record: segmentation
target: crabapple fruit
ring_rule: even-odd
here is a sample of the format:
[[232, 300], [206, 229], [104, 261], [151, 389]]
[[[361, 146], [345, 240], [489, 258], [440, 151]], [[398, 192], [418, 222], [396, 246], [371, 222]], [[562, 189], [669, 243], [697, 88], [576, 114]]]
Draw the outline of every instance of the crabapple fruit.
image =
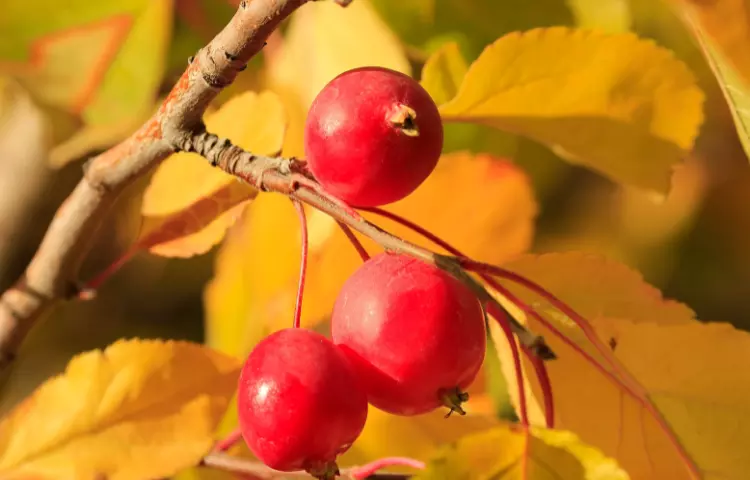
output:
[[372, 207], [394, 202], [407, 196], [427, 178], [436, 166], [443, 146], [443, 127], [437, 107], [425, 89], [416, 81], [403, 73], [380, 67], [362, 67], [344, 72], [332, 80], [321, 90], [310, 107], [304, 131], [304, 148], [310, 170], [321, 185], [329, 192], [355, 207]]
[[365, 392], [344, 354], [327, 338], [308, 329], [290, 328], [275, 332], [264, 339], [255, 347], [246, 360], [239, 379], [238, 406], [240, 428], [245, 442], [257, 458], [273, 469], [281, 471], [305, 470], [320, 479], [329, 479], [337, 474], [336, 457], [348, 449], [363, 429], [367, 415], [368, 405]]
[[460, 404], [469, 397], [462, 391], [474, 380], [483, 363], [486, 346], [486, 330], [484, 314], [479, 300], [466, 286], [438, 267], [402, 254], [382, 253], [365, 262], [345, 283], [336, 300], [331, 319], [332, 340], [349, 357], [364, 385], [370, 403], [380, 409], [396, 415], [414, 415], [427, 412], [443, 405], [463, 414]]

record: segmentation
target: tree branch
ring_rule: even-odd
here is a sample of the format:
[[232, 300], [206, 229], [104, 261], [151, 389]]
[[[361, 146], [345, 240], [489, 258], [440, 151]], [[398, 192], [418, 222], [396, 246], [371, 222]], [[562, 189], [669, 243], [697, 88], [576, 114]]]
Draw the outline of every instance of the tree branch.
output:
[[56, 213], [40, 246], [23, 276], [0, 297], [0, 372], [9, 365], [26, 335], [40, 317], [61, 299], [69, 298], [76, 293], [78, 271], [102, 220], [123, 190], [135, 180], [174, 152], [194, 143], [196, 132], [203, 132], [202, 117], [207, 107], [222, 89], [230, 84], [250, 59], [262, 49], [267, 38], [279, 23], [308, 0], [254, 0], [240, 2], [239, 8], [227, 26], [189, 62], [188, 67], [158, 110], [140, 129], [121, 143], [89, 161], [85, 168], [84, 177]]
[[[82, 179], [57, 212], [37, 252], [21, 279], [0, 297], [0, 372], [9, 365], [22, 341], [38, 319], [58, 301], [74, 297], [78, 292], [78, 271], [102, 220], [123, 190], [137, 178], [176, 151], [196, 152], [209, 160], [211, 164], [263, 190], [282, 193], [308, 204], [375, 241], [387, 250], [409, 254], [442, 268], [472, 288], [481, 301], [504, 309], [483, 285], [461, 268], [460, 260], [455, 257], [440, 255], [399, 238], [367, 221], [351, 208], [326, 193], [306, 173], [297, 160], [254, 155], [206, 131], [201, 119], [207, 107], [222, 89], [230, 84], [250, 59], [263, 48], [266, 39], [283, 19], [309, 0], [255, 0], [241, 2], [238, 10], [227, 26], [189, 62], [188, 67], [153, 117], [126, 140], [88, 162]], [[535, 335], [508, 315], [514, 333], [522, 345], [543, 359], [554, 358], [554, 354], [539, 336]], [[349, 1], [337, 0], [343, 5]]]
[[388, 232], [368, 221], [327, 193], [314, 181], [304, 175], [300, 164], [294, 159], [256, 156], [210, 133], [203, 132], [195, 136], [191, 146], [186, 143], [186, 149], [202, 154], [214, 166], [263, 190], [282, 193], [301, 201], [327, 214], [336, 220], [371, 239], [387, 250], [407, 254], [437, 266], [446, 271], [472, 289], [482, 303], [488, 303], [506, 313], [511, 329], [521, 344], [541, 359], [554, 359], [555, 355], [542, 338], [527, 329], [510, 315], [507, 311], [488, 291], [483, 285], [462, 268], [462, 260], [455, 256], [441, 255], [407, 241]]

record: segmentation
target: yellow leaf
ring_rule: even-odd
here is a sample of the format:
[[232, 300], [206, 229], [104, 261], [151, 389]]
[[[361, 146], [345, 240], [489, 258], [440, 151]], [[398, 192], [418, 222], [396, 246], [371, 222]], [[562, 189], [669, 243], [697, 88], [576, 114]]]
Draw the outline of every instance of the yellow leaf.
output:
[[460, 480], [490, 479], [497, 480], [525, 479], [544, 480], [562, 479], [569, 480], [626, 480], [630, 477], [611, 459], [606, 457], [599, 451], [583, 443], [572, 432], [531, 428], [528, 432], [516, 425], [506, 424], [488, 431], [467, 436], [454, 444], [440, 449], [428, 464], [426, 470], [415, 476], [415, 480], [443, 479]]
[[367, 422], [362, 433], [348, 452], [341, 456], [339, 464], [344, 465], [361, 465], [383, 457], [402, 456], [427, 461], [437, 447], [457, 440], [465, 435], [488, 430], [500, 424], [498, 420], [490, 416], [468, 414], [462, 417], [454, 416], [445, 419], [445, 411], [439, 410], [426, 414], [413, 417], [401, 417], [388, 414], [370, 406]]
[[238, 361], [198, 345], [184, 342], [142, 341], [117, 341], [104, 351], [96, 350], [79, 355], [69, 363], [64, 374], [47, 381], [0, 422], [0, 477], [8, 480], [78, 478], [138, 479], [165, 477], [196, 463], [212, 446], [214, 429], [220, 420], [235, 389], [240, 366]]
[[664, 193], [668, 188], [672, 168], [692, 146], [702, 120], [702, 94], [688, 68], [668, 51], [630, 34], [605, 34], [592, 31], [554, 27], [506, 35], [488, 47], [470, 67], [455, 98], [440, 107], [445, 121], [480, 123], [528, 137], [545, 144], [572, 162], [590, 167], [615, 180]]
[[205, 328], [206, 342], [209, 346], [237, 356], [245, 356], [254, 345], [267, 335], [283, 326], [292, 326], [292, 315], [287, 313], [293, 311], [294, 293], [293, 286], [299, 266], [299, 225], [291, 202], [282, 195], [260, 195], [244, 213], [241, 219], [229, 232], [217, 256], [214, 277], [207, 286], [204, 295], [206, 313]]
[[[216, 273], [206, 292], [207, 340], [209, 345], [234, 354], [245, 353], [268, 332], [291, 324], [297, 285], [300, 255], [300, 227], [290, 201], [282, 196], [263, 195], [256, 199], [243, 220], [228, 237], [217, 260]], [[458, 154], [444, 156], [431, 176], [408, 198], [387, 207], [391, 211], [416, 221], [472, 256], [498, 263], [528, 249], [533, 235], [533, 223], [537, 210], [531, 187], [525, 175], [510, 162], [485, 155]], [[330, 216], [309, 210], [310, 258], [302, 315], [303, 325], [315, 325], [327, 317], [343, 282], [362, 262]], [[397, 235], [425, 246], [433, 246], [410, 231], [368, 213], [368, 218]], [[371, 253], [378, 251], [371, 241], [363, 239]]]
[[[365, 66], [382, 66], [409, 74], [410, 67], [399, 41], [374, 11], [368, 0], [357, 0], [344, 9], [332, 2], [312, 2], [293, 14], [283, 43], [278, 53], [267, 55], [269, 83], [270, 88], [279, 93], [305, 112], [319, 91], [337, 75], [353, 68]], [[290, 126], [290, 137], [297, 140], [296, 147], [285, 146], [285, 154], [302, 156], [302, 132], [304, 116]], [[353, 41], [357, 38], [363, 38], [367, 41]]]
[[[218, 169], [211, 167], [203, 157], [190, 153], [179, 153], [171, 156], [160, 165], [145, 193], [142, 208], [143, 224], [137, 246], [159, 255], [174, 257], [185, 257], [206, 252], [223, 238], [227, 227], [232, 224], [246, 203], [256, 195], [256, 190]], [[207, 129], [254, 153], [265, 155], [278, 153], [282, 146], [286, 120], [283, 106], [277, 96], [269, 91], [258, 94], [248, 92], [235, 97], [206, 119]]]
[[446, 44], [432, 55], [428, 59], [423, 68], [421, 83], [424, 88], [429, 92], [434, 101], [438, 104], [445, 103], [454, 98], [462, 82], [468, 68], [466, 62], [462, 56], [458, 46], [454, 41]]
[[750, 160], [750, 52], [747, 47], [750, 42], [750, 3], [744, 0], [723, 0], [710, 3], [680, 2], [683, 18], [692, 31], [708, 62], [717, 79], [732, 114], [739, 138], [747, 156]]
[[[750, 334], [723, 323], [703, 324], [696, 322], [675, 325], [639, 324], [626, 320], [603, 319], [599, 328], [617, 341], [615, 356], [639, 382], [648, 393], [648, 397], [659, 411], [705, 479], [746, 478], [750, 473], [750, 463], [744, 444], [750, 430]], [[648, 436], [651, 460], [659, 464], [659, 446], [651, 443], [652, 436]], [[664, 474], [655, 478], [667, 478]]]
[[[509, 269], [518, 272], [543, 286], [582, 313], [592, 328], [598, 350], [565, 315], [552, 313], [546, 301], [533, 306], [552, 326], [569, 340], [564, 342], [541, 322], [516, 312], [515, 316], [544, 337], [558, 356], [557, 360], [547, 363], [555, 407], [555, 426], [576, 432], [584, 441], [601, 449], [603, 453], [617, 459], [634, 479], [710, 479], [745, 478], [750, 472], [750, 462], [745, 454], [742, 440], [750, 430], [750, 378], [745, 378], [750, 370], [750, 335], [725, 324], [701, 324], [687, 307], [661, 297], [658, 291], [642, 282], [635, 274], [610, 262], [596, 262], [578, 254], [525, 257], [508, 265]], [[493, 326], [492, 333], [497, 343], [510, 391], [517, 405], [517, 383], [510, 369], [509, 356], [502, 333]], [[542, 395], [537, 381], [526, 386], [531, 401], [530, 413], [533, 423], [542, 424]], [[529, 294], [513, 286], [513, 291], [528, 302], [533, 301]], [[524, 362], [526, 377], [533, 369]], [[586, 287], [588, 298], [581, 294]]]
[[[293, 16], [280, 53], [270, 59], [269, 73], [271, 84], [291, 87], [306, 108], [320, 90], [337, 75], [353, 68], [364, 66], [382, 66], [406, 73], [410, 72], [409, 64], [396, 37], [378, 17], [368, 0], [354, 2], [344, 9], [332, 2], [318, 2], [307, 5]], [[358, 38], [367, 38], [366, 42], [352, 41]]]

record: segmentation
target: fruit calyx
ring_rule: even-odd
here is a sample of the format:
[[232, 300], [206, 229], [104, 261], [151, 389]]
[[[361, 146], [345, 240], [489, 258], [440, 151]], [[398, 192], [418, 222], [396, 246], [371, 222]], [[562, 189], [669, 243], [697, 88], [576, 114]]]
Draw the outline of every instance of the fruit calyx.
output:
[[440, 397], [444, 405], [450, 409], [445, 416], [446, 419], [454, 412], [455, 412], [462, 416], [467, 414], [461, 405], [469, 400], [469, 394], [460, 390], [460, 388], [456, 387], [457, 388], [447, 389], [440, 392]]
[[416, 120], [417, 114], [414, 109], [401, 103], [397, 103], [392, 108], [388, 115], [388, 121], [406, 135], [411, 137], [415, 137], [419, 136], [419, 129]]
[[309, 474], [319, 480], [333, 480], [340, 475], [340, 471], [338, 466], [335, 461], [328, 461], [330, 462], [321, 463], [317, 465], [307, 468], [306, 471]]

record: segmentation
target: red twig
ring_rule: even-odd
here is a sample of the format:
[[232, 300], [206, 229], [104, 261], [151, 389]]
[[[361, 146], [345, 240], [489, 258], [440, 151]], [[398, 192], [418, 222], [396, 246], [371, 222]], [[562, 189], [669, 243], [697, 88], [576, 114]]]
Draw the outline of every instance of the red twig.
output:
[[88, 300], [94, 297], [101, 286], [105, 282], [132, 258], [139, 250], [136, 247], [129, 250], [90, 281], [86, 283], [85, 287], [80, 290], [77, 297], [82, 300]]
[[[303, 471], [284, 472], [273, 470], [259, 462], [239, 457], [232, 456], [222, 452], [214, 451], [204, 457], [201, 462], [202, 466], [224, 471], [245, 478], [268, 480], [311, 479], [310, 475]], [[407, 480], [411, 475], [403, 474], [396, 474], [378, 473], [369, 466], [385, 461], [379, 468], [391, 465], [402, 465], [414, 468], [424, 468], [424, 464], [416, 460], [394, 457], [388, 459], [382, 459], [365, 466], [346, 469], [341, 472], [341, 479], [365, 480]], [[365, 477], [357, 474], [361, 471], [365, 472], [369, 470], [370, 474]]]
[[349, 475], [355, 480], [364, 480], [374, 475], [377, 471], [390, 466], [404, 466], [415, 469], [422, 470], [425, 468], [425, 463], [418, 460], [406, 457], [386, 457], [374, 461], [368, 464], [361, 466], [352, 468], [348, 470]]
[[301, 256], [299, 277], [293, 324], [294, 328], [299, 328], [301, 324], [301, 316], [303, 299], [308, 259], [309, 246], [308, 229], [303, 203], [296, 199], [291, 199], [297, 212], [301, 229]]
[[373, 213], [377, 215], [391, 220], [411, 230], [437, 245], [452, 255], [463, 258], [468, 258], [457, 249], [436, 235], [417, 224], [399, 215], [378, 207], [366, 207], [359, 210], [361, 210]]
[[230, 449], [242, 439], [242, 435], [241, 431], [238, 427], [216, 444], [213, 451], [220, 452], [224, 452]]

